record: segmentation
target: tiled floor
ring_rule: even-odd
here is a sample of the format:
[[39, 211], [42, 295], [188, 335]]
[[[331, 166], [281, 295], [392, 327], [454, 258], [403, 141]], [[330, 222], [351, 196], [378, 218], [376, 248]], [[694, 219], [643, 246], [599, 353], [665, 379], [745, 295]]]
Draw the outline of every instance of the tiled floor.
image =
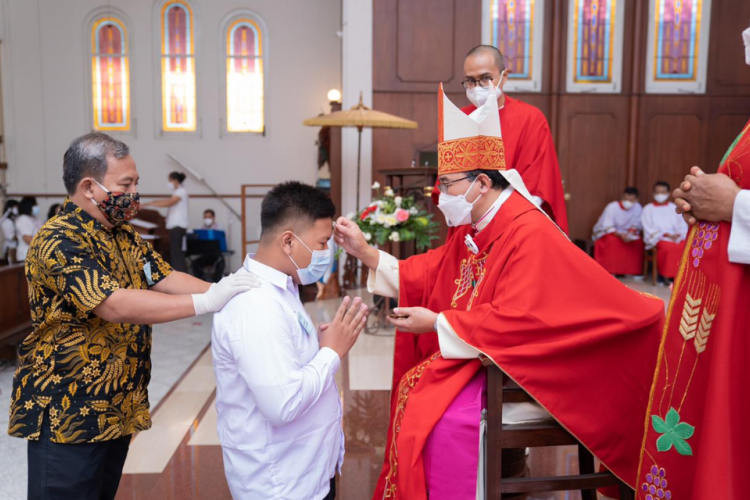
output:
[[[224, 478], [221, 451], [215, 429], [216, 414], [213, 405], [215, 383], [210, 365], [210, 316], [198, 320], [189, 320], [156, 326], [154, 330], [153, 375], [149, 390], [152, 407], [159, 405], [154, 413], [154, 428], [134, 438], [117, 499], [157, 499], [161, 500], [230, 499]], [[389, 390], [392, 366], [393, 338], [388, 331], [381, 331], [376, 335], [363, 335], [342, 365], [337, 378], [345, 409], [344, 424], [347, 442], [347, 455], [339, 485], [339, 500], [369, 500], [377, 480], [384, 454], [388, 417]], [[26, 468], [25, 442], [0, 433], [0, 498], [10, 500], [25, 498]], [[532, 474], [568, 474], [577, 472], [575, 448], [559, 448], [552, 450], [534, 450], [528, 459]], [[307, 305], [309, 312], [316, 322], [329, 320], [339, 301], [324, 301]], [[625, 279], [627, 285], [640, 291], [650, 293], [666, 300], [669, 296], [669, 287], [655, 287], [645, 282]], [[9, 368], [0, 370], [0, 407], [7, 408], [13, 371]], [[581, 498], [577, 492], [539, 495], [538, 499], [572, 500]], [[0, 428], [7, 426], [7, 412], [0, 411]], [[174, 385], [175, 387], [165, 400], [161, 401]]]

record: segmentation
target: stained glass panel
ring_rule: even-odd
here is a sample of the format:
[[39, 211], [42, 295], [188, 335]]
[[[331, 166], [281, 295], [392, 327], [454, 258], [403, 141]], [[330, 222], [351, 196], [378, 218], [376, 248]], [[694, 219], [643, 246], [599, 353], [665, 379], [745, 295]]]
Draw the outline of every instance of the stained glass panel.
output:
[[695, 81], [697, 73], [697, 59], [700, 24], [700, 0], [657, 0], [655, 29], [656, 33], [656, 54], [654, 60], [655, 80], [684, 80]]
[[587, 82], [608, 83], [612, 81], [615, 26], [615, 12], [616, 0], [574, 0], [576, 5], [574, 14], [575, 82]]
[[108, 131], [130, 131], [130, 100], [129, 63], [127, 51], [127, 32], [123, 23], [118, 19], [111, 17], [99, 18], [93, 25], [91, 30], [92, 54], [92, 70], [93, 126], [95, 130]]
[[533, 66], [533, 48], [534, 6], [535, 0], [491, 0], [490, 14], [491, 24], [491, 44], [498, 48], [504, 56], [509, 79], [522, 80], [532, 80]]
[[227, 132], [264, 132], [264, 84], [262, 50], [262, 36], [261, 31], [257, 23], [250, 19], [238, 19], [229, 24], [226, 35], [227, 59], [226, 85], [227, 91]]
[[165, 2], [162, 11], [162, 108], [163, 119], [162, 127], [164, 131], [177, 131], [190, 132], [196, 130], [196, 100], [193, 15], [189, 6], [185, 3], [178, 0]]

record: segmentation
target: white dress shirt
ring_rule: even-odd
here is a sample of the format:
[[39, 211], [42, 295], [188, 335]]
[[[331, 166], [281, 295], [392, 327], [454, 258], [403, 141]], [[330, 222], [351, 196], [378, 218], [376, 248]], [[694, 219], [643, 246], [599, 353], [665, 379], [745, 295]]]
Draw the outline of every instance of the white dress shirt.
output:
[[5, 255], [8, 249], [12, 249], [17, 247], [16, 232], [16, 228], [14, 220], [9, 217], [5, 217], [0, 223], [0, 229], [2, 233], [3, 237], [3, 250], [2, 255]]
[[36, 219], [29, 215], [19, 215], [15, 222], [17, 241], [17, 260], [20, 262], [25, 260], [30, 245], [24, 241], [23, 237], [28, 236], [33, 237], [39, 231], [40, 226]]
[[[379, 250], [379, 261], [377, 269], [369, 272], [367, 287], [369, 292], [386, 297], [399, 298], [399, 261], [394, 256]], [[471, 346], [458, 336], [444, 315], [440, 313], [437, 320], [437, 333], [442, 357], [449, 359], [474, 359], [480, 355], [480, 351]], [[538, 422], [551, 418], [549, 414], [539, 405], [535, 403], [503, 403], [503, 424]], [[481, 232], [494, 218], [513, 191], [513, 187], [507, 187], [484, 215], [473, 227], [477, 232]]]
[[298, 288], [290, 277], [247, 256], [240, 273], [253, 273], [261, 279], [261, 287], [235, 296], [220, 313], [215, 314], [212, 338], [213, 363], [217, 382], [216, 406], [218, 415], [218, 433], [222, 447], [226, 477], [234, 499], [320, 500], [329, 493], [331, 479], [342, 464], [344, 455], [344, 437], [341, 424], [342, 411], [334, 376], [341, 363], [336, 352], [328, 348], [320, 348], [316, 329], [299, 299]]
[[170, 229], [178, 227], [187, 229], [189, 225], [188, 193], [184, 187], [181, 185], [173, 192], [173, 196], [181, 198], [175, 205], [168, 208], [166, 219], [166, 228]]
[[728, 248], [728, 254], [730, 262], [741, 264], [750, 264], [750, 190], [741, 190], [736, 197], [734, 204], [732, 223]]

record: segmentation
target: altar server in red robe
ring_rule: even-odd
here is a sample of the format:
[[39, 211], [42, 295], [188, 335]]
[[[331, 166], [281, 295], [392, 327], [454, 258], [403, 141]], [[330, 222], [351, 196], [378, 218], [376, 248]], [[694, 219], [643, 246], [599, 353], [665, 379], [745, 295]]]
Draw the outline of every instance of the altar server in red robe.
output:
[[[502, 90], [507, 80], [507, 73], [502, 54], [497, 48], [487, 45], [481, 45], [474, 48], [467, 54], [464, 64], [465, 79], [463, 83], [468, 98], [472, 104], [461, 109], [467, 114], [471, 114], [486, 102], [491, 84], [500, 89], [498, 100], [499, 115], [502, 126], [507, 168], [516, 170], [521, 176], [534, 201], [542, 207], [552, 218], [563, 231], [568, 232], [568, 224], [566, 207], [559, 165], [551, 133], [546, 118], [538, 108], [506, 95]], [[439, 190], [437, 184], [433, 193], [433, 203], [438, 204]]]
[[[750, 322], [750, 196], [750, 122], [747, 123], [722, 160], [717, 174], [704, 174], [696, 166], [674, 194], [676, 204], [691, 225], [668, 311], [646, 422], [637, 487], [637, 500], [668, 500], [745, 499], [750, 491], [747, 448], [750, 441], [750, 427], [745, 423], [750, 411], [750, 399], [745, 395], [750, 378], [750, 337], [748, 333]], [[743, 34], [746, 50], [746, 63], [750, 66], [750, 27]]]
[[608, 204], [593, 229], [594, 253], [595, 260], [611, 274], [620, 275], [642, 275], [644, 253], [644, 243], [641, 237], [641, 224], [642, 206], [638, 201], [639, 192], [635, 187], [629, 187], [624, 190], [621, 200], [612, 202]]
[[654, 185], [653, 192], [654, 201], [644, 206], [641, 218], [642, 231], [646, 250], [655, 249], [656, 259], [659, 278], [659, 284], [666, 284], [665, 278], [672, 279], [676, 276], [679, 262], [683, 249], [688, 226], [681, 216], [676, 213], [676, 205], [669, 201], [671, 188], [668, 182], [660, 181]]
[[485, 354], [622, 479], [633, 487], [636, 476], [638, 447], [655, 360], [656, 341], [663, 322], [663, 302], [625, 287], [569, 241], [561, 230], [535, 205], [516, 170], [506, 170], [501, 132], [493, 94], [477, 116], [467, 117], [444, 96], [441, 89], [439, 97], [439, 173], [442, 191], [439, 207], [454, 230], [443, 246], [401, 261], [368, 245], [355, 222], [342, 218], [337, 221], [335, 239], [350, 254], [360, 259], [371, 270], [368, 287], [379, 294], [398, 294], [400, 319], [391, 320], [397, 327], [390, 422], [384, 467], [373, 499], [426, 500], [428, 489], [430, 500], [474, 500], [484, 493], [477, 479], [484, 373], [478, 355]]

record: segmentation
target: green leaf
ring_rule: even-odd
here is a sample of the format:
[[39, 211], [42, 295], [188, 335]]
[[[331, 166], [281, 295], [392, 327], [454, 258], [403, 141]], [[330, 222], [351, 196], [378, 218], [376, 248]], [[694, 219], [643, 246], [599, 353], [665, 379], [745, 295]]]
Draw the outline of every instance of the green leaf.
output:
[[666, 433], [668, 429], [666, 423], [657, 415], [652, 415], [652, 426], [655, 431], [660, 434]]
[[673, 445], [673, 440], [671, 436], [667, 434], [664, 434], [657, 439], [656, 445], [659, 452], [665, 452], [671, 449]]
[[683, 439], [687, 439], [693, 436], [696, 427], [690, 426], [692, 425], [682, 422], [675, 426], [674, 431], [674, 435], [679, 438]]
[[673, 428], [679, 423], [680, 419], [679, 413], [673, 408], [670, 409], [666, 416], [666, 424], [668, 428]]
[[[687, 456], [691, 456], [693, 455], [691, 446], [683, 439], [675, 436], [672, 441], [676, 450], [680, 455]], [[658, 446], [658, 441], [657, 444]]]

